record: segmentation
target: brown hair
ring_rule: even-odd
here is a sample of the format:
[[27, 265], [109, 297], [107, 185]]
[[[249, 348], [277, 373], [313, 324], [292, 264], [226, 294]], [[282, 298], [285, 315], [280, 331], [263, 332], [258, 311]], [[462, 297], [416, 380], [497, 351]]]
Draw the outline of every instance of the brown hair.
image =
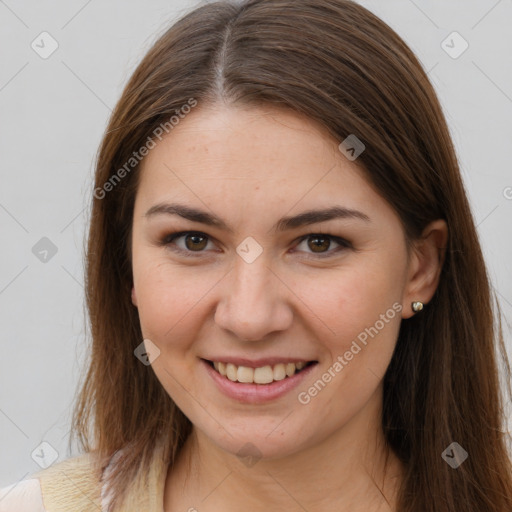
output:
[[[320, 123], [339, 142], [354, 133], [367, 147], [358, 159], [368, 179], [399, 214], [409, 241], [418, 237], [429, 222], [442, 218], [448, 223], [449, 239], [439, 285], [429, 305], [419, 314], [402, 322], [396, 348], [385, 377], [382, 426], [387, 442], [406, 467], [398, 498], [398, 511], [456, 512], [462, 505], [467, 512], [510, 512], [512, 508], [512, 466], [503, 429], [503, 399], [500, 392], [496, 348], [501, 352], [509, 395], [511, 372], [503, 340], [499, 305], [491, 288], [451, 138], [440, 104], [423, 68], [408, 46], [390, 27], [365, 8], [349, 0], [250, 0], [242, 2], [215, 1], [191, 11], [163, 34], [146, 55], [127, 84], [112, 115], [98, 155], [87, 258], [86, 293], [92, 336], [91, 358], [74, 413], [73, 428], [83, 450], [96, 452], [105, 461], [123, 447], [123, 458], [112, 473], [113, 506], [121, 503], [126, 488], [147, 470], [157, 439], [166, 439], [171, 467], [191, 429], [191, 424], [166, 393], [151, 368], [140, 363], [132, 352], [143, 341], [137, 311], [131, 302], [132, 274], [129, 247], [138, 165], [106, 189], [106, 185], [160, 125], [193, 98], [201, 104], [268, 105], [290, 109]], [[455, 471], [440, 456], [454, 440], [470, 454], [467, 460]]]

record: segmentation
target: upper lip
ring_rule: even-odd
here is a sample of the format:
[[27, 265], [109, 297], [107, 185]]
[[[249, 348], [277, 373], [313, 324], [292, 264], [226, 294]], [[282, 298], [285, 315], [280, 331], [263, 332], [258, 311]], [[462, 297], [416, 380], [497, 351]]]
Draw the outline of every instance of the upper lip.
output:
[[255, 359], [250, 359], [241, 357], [225, 356], [212, 356], [204, 359], [208, 361], [215, 362], [231, 363], [237, 366], [242, 366], [252, 368], [257, 368], [267, 366], [273, 366], [280, 363], [286, 364], [289, 363], [295, 363], [302, 362], [307, 363], [315, 360], [311, 359], [284, 357], [275, 356], [273, 357], [267, 357]]

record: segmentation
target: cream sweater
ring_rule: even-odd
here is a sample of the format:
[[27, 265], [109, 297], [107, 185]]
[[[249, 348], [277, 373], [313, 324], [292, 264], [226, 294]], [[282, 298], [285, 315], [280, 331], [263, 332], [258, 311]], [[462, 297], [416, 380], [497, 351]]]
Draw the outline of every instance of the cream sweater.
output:
[[[48, 468], [32, 475], [27, 479], [0, 490], [0, 512], [105, 512], [108, 501], [105, 491], [105, 486], [93, 474], [89, 454], [84, 454], [54, 464]], [[126, 504], [122, 512], [163, 512], [164, 487], [168, 466], [166, 460], [164, 447], [161, 443], [154, 454], [146, 485], [138, 484], [131, 486]], [[114, 457], [104, 472], [109, 472], [115, 463]]]

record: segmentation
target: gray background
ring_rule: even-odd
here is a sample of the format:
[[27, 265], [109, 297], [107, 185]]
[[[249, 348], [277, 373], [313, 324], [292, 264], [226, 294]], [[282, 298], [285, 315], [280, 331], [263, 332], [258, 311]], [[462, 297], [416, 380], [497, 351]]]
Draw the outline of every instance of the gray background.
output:
[[[74, 454], [67, 451], [71, 407], [85, 350], [83, 271], [83, 249], [92, 185], [93, 161], [109, 115], [128, 77], [153, 41], [170, 23], [197, 4], [186, 0], [119, 1], [79, 0], [24, 1], [0, 0], [0, 153], [2, 161], [0, 167], [0, 308], [2, 356], [0, 360], [0, 486], [19, 481], [40, 468], [30, 455], [44, 440], [58, 452], [58, 461]], [[511, 64], [512, 36], [512, 0], [453, 0], [444, 3], [427, 0], [366, 0], [359, 2], [381, 17], [404, 38], [421, 60], [437, 90], [453, 136], [491, 276], [503, 309], [506, 341], [511, 347], [512, 282], [512, 229], [512, 170], [512, 73]], [[440, 44], [455, 30], [469, 43], [469, 48], [457, 58], [450, 57]], [[40, 33], [47, 30], [60, 46], [45, 60], [30, 47], [33, 40], [42, 47]], [[43, 236], [51, 240], [58, 252], [33, 254], [32, 248]], [[459, 41], [447, 39], [454, 52], [461, 48]], [[47, 38], [43, 48], [51, 48]]]

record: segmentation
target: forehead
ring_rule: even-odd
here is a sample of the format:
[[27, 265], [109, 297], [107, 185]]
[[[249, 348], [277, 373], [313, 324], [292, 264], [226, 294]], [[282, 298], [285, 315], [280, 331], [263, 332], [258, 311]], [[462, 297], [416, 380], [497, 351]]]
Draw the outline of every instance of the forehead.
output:
[[173, 177], [172, 171], [186, 175], [187, 179], [208, 182], [228, 179], [250, 181], [269, 188], [279, 182], [285, 182], [291, 186], [300, 186], [301, 182], [313, 184], [324, 180], [327, 173], [330, 185], [335, 173], [328, 173], [335, 166], [356, 177], [362, 178], [361, 172], [357, 166], [342, 156], [338, 149], [338, 142], [317, 124], [291, 111], [268, 108], [198, 107], [183, 118], [146, 156], [141, 165], [141, 185], [156, 178]]
[[226, 216], [253, 217], [264, 211], [274, 211], [278, 214], [335, 205], [382, 214], [382, 209], [391, 209], [367, 181], [357, 163], [347, 159], [338, 149], [339, 143], [320, 126], [301, 115], [285, 109], [217, 107], [195, 109], [181, 120], [143, 160], [136, 203], [143, 203], [146, 209], [159, 202], [179, 201], [203, 209], [205, 205], [217, 211], [222, 210]]

